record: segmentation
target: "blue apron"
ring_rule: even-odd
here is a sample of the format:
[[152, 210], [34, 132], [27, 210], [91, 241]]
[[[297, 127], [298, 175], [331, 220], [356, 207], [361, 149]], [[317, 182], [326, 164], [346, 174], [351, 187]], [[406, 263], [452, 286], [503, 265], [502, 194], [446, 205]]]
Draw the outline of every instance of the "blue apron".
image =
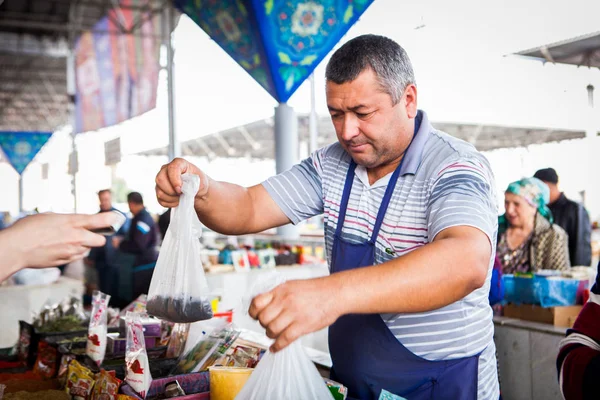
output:
[[[340, 317], [329, 329], [329, 347], [333, 363], [331, 374], [332, 378], [348, 387], [350, 399], [378, 399], [382, 389], [411, 400], [439, 399], [458, 400], [473, 400], [477, 398], [478, 368], [479, 355], [448, 361], [429, 361], [414, 354], [404, 346], [391, 332], [379, 314], [353, 314]], [[352, 161], [347, 173], [337, 226], [333, 242], [331, 272], [335, 273], [375, 264], [375, 245], [381, 225], [398, 179], [405, 157], [392, 175], [381, 204], [370, 240], [361, 244], [350, 243], [342, 238], [342, 226], [345, 220], [346, 211], [355, 174], [356, 164]], [[419, 128], [417, 123], [415, 135]]]

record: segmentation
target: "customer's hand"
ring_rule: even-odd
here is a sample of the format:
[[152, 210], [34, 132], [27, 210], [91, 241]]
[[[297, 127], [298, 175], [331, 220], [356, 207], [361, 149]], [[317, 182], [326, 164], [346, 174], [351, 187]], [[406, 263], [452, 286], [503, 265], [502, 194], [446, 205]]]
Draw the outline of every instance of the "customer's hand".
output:
[[92, 247], [97, 247], [105, 245], [105, 237], [89, 230], [107, 227], [115, 223], [116, 216], [111, 213], [101, 213], [93, 215], [59, 214], [45, 213], [23, 218], [9, 228], [0, 233], [0, 240], [1, 248], [8, 248], [10, 252], [14, 252], [14, 260], [18, 269], [28, 267], [49, 267], [66, 264], [84, 257]]
[[168, 208], [176, 207], [179, 203], [179, 197], [182, 192], [182, 180], [181, 175], [188, 173], [200, 176], [200, 186], [196, 198], [203, 198], [208, 192], [210, 178], [196, 166], [181, 158], [176, 158], [168, 164], [163, 165], [156, 177], [156, 193], [159, 204]]

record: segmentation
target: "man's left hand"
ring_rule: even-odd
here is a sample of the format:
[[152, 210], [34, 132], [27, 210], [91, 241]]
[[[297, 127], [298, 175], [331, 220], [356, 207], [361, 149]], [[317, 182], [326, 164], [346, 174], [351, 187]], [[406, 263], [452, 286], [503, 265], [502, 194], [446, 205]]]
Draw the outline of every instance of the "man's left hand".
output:
[[320, 330], [333, 324], [342, 314], [336, 298], [336, 289], [328, 277], [315, 279], [288, 281], [265, 293], [257, 296], [253, 299], [249, 312], [251, 317], [258, 320], [265, 329], [268, 337], [276, 340], [271, 347], [271, 351], [275, 352], [281, 350], [303, 335]]

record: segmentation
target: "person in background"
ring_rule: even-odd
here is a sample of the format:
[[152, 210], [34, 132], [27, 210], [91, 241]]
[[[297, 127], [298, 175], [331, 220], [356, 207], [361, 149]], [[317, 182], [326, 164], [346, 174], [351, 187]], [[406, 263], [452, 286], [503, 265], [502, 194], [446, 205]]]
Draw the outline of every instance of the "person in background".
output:
[[[117, 249], [113, 245], [113, 244], [110, 236], [103, 247], [92, 249], [89, 255], [85, 260], [86, 265], [94, 268], [97, 272], [99, 290], [110, 295], [114, 295], [117, 282], [114, 278], [118, 275], [118, 269], [116, 262]], [[117, 211], [124, 215], [121, 211], [113, 207], [112, 200], [112, 194], [109, 189], [105, 189], [98, 192], [99, 203], [100, 209], [99, 213], [103, 213], [113, 211]], [[125, 236], [129, 228], [129, 218], [126, 221], [115, 235]]]
[[156, 249], [157, 239], [157, 229], [154, 220], [150, 214], [145, 208], [142, 195], [137, 192], [130, 192], [127, 197], [128, 205], [133, 217], [128, 234], [125, 238], [122, 236], [115, 236], [112, 238], [113, 246], [123, 252], [137, 255], [133, 266], [138, 266], [148, 264], [156, 261], [158, 256]]
[[104, 246], [106, 238], [101, 235], [91, 232], [91, 230], [108, 227], [116, 222], [114, 214], [81, 215], [44, 213], [23, 218], [0, 232], [0, 282], [23, 268], [42, 268], [63, 265], [82, 258], [89, 252], [90, 248]]
[[567, 198], [564, 193], [559, 190], [558, 184], [559, 178], [556, 172], [553, 168], [545, 168], [537, 171], [534, 176], [542, 181], [548, 186], [550, 193], [548, 206], [551, 211], [554, 218], [554, 222], [565, 230], [568, 235], [568, 243], [570, 262], [572, 266], [590, 266], [592, 261], [591, 238], [591, 225], [589, 215], [583, 205]]
[[563, 270], [570, 267], [567, 243], [567, 235], [561, 227], [553, 223], [552, 215], [547, 205], [549, 198], [549, 189], [543, 182], [536, 178], [524, 178], [509, 185], [505, 193], [505, 214], [499, 217], [497, 255], [502, 265], [502, 274], [529, 273], [541, 269]]
[[168, 208], [164, 213], [159, 216], [158, 222], [159, 230], [161, 235], [161, 239], [164, 240], [167, 231], [170, 223], [171, 215], [171, 208]]
[[133, 217], [127, 237], [115, 236], [112, 238], [113, 246], [123, 252], [135, 255], [133, 267], [150, 266], [150, 268], [144, 268], [133, 272], [133, 299], [142, 294], [147, 294], [154, 269], [152, 264], [156, 262], [158, 257], [158, 253], [156, 248], [158, 241], [158, 234], [156, 225], [154, 220], [144, 206], [142, 195], [137, 192], [130, 192], [127, 197], [128, 204]]
[[600, 273], [591, 290], [590, 297], [577, 318], [572, 329], [568, 329], [566, 338], [561, 341], [559, 353], [557, 359], [557, 367], [560, 389], [564, 399], [573, 400], [596, 399], [600, 398], [600, 350]]

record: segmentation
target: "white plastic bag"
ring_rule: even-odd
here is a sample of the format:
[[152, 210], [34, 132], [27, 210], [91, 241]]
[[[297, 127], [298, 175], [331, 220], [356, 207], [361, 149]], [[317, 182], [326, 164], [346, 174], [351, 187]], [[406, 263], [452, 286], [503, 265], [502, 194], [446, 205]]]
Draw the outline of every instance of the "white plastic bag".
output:
[[[333, 397], [312, 361], [308, 357], [299, 340], [297, 340], [284, 349], [276, 353], [266, 352], [242, 389], [234, 400], [277, 400], [281, 399], [292, 400], [332, 400]], [[278, 274], [271, 274], [268, 278], [254, 286], [251, 297], [269, 291], [284, 281]]]
[[149, 290], [147, 306], [147, 312], [152, 315], [175, 323], [188, 323], [213, 318], [213, 313], [208, 297], [209, 291], [200, 256], [200, 246], [201, 226], [194, 208], [194, 199], [200, 184], [200, 178], [196, 175], [184, 174], [182, 178], [183, 182], [179, 206], [172, 209], [170, 224], [164, 239]]
[[88, 332], [88, 337], [86, 345], [86, 354], [91, 358], [99, 365], [101, 365], [104, 359], [107, 345], [107, 309], [111, 296], [99, 291], [94, 291], [92, 300], [93, 306]]
[[146, 349], [144, 336], [140, 313], [132, 312], [128, 311], [126, 315], [127, 333], [126, 354], [125, 358], [126, 370], [125, 382], [129, 384], [133, 390], [144, 399], [152, 383], [152, 378]]

